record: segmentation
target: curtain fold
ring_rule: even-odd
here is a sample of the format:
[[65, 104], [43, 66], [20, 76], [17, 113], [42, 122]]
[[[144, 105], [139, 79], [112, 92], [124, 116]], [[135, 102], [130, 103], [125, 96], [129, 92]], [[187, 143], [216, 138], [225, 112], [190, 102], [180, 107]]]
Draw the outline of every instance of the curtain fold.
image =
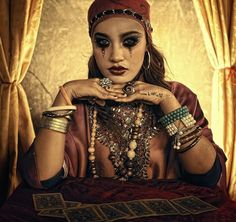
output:
[[10, 195], [19, 183], [20, 179], [17, 173], [17, 162], [19, 151], [19, 144], [24, 152], [26, 151], [32, 142], [35, 136], [28, 103], [26, 95], [21, 83], [25, 76], [32, 57], [36, 41], [40, 20], [43, 2], [43, 0], [1, 0], [0, 3], [0, 83], [0, 202]]
[[236, 200], [236, 43], [236, 0], [193, 0], [194, 6], [203, 36], [206, 49], [211, 63], [215, 70], [212, 77], [212, 127], [214, 139], [224, 150], [228, 159], [226, 164], [227, 170], [227, 186], [230, 197], [234, 200]]

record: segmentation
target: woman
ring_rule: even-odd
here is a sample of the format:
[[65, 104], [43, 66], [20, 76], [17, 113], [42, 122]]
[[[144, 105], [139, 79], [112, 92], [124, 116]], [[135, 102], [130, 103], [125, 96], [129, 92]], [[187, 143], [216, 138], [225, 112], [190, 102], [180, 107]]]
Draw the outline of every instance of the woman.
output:
[[206, 186], [225, 185], [225, 156], [221, 149], [215, 145], [212, 139], [212, 135], [195, 94], [182, 84], [175, 82], [167, 82], [164, 78], [164, 63], [162, 55], [155, 48], [152, 42], [149, 12], [149, 5], [146, 0], [135, 1], [131, 0], [122, 1], [114, 0], [95, 0], [88, 11], [89, 32], [93, 48], [93, 54], [89, 62], [89, 78], [85, 80], [76, 80], [65, 83], [60, 89], [51, 108], [43, 113], [41, 128], [30, 149], [21, 164], [21, 171], [24, 179], [32, 186], [39, 188], [45, 188], [55, 185], [68, 175], [82, 177], [90, 176], [95, 177], [111, 177], [121, 180], [129, 180], [133, 178], [148, 179], [181, 179], [194, 184]]

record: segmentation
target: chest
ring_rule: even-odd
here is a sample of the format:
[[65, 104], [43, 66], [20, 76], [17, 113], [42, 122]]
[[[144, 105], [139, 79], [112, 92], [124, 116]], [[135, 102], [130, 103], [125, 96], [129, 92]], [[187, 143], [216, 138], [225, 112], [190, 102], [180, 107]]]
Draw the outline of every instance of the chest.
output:
[[[127, 169], [127, 164], [128, 160], [127, 155], [130, 149], [129, 144], [133, 137], [134, 133], [136, 133], [136, 137], [137, 146], [135, 149], [135, 157], [131, 166], [135, 166], [135, 176], [141, 178], [147, 178], [147, 169], [155, 160], [157, 156], [163, 156], [164, 148], [167, 143], [166, 135], [165, 134], [158, 123], [156, 114], [151, 106], [143, 106], [141, 122], [138, 132], [135, 132], [135, 123], [139, 109], [139, 104], [122, 104], [124, 105], [112, 106], [104, 108], [97, 108], [96, 131], [96, 158], [100, 166], [104, 164], [103, 168], [108, 165], [114, 168], [114, 174], [121, 178]], [[90, 129], [94, 121], [93, 117], [94, 107], [89, 107]]]

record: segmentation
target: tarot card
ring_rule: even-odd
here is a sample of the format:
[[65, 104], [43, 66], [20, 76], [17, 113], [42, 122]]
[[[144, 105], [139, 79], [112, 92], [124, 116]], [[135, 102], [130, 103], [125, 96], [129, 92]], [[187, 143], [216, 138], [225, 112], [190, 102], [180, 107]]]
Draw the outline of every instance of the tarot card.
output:
[[73, 208], [81, 206], [83, 204], [81, 202], [71, 201], [65, 201], [66, 207], [67, 208]]
[[63, 209], [51, 209], [49, 210], [43, 210], [38, 213], [39, 216], [45, 216], [52, 217], [65, 218], [63, 211]]
[[127, 206], [125, 203], [126, 202], [115, 202], [113, 203], [109, 203], [109, 205], [118, 210], [126, 214], [127, 215], [129, 216], [127, 217], [134, 217], [135, 215]]
[[178, 212], [168, 200], [164, 199], [151, 199], [149, 200], [144, 200], [142, 201], [147, 208], [148, 208], [155, 213], [156, 216], [167, 215], [177, 215], [178, 213]]
[[105, 219], [110, 220], [108, 221], [113, 221], [115, 220], [127, 218], [128, 215], [113, 207], [108, 204], [99, 204], [101, 205], [97, 205], [97, 207], [100, 211], [105, 217]]
[[170, 203], [174, 206], [174, 207], [179, 213], [181, 215], [190, 215], [191, 213], [191, 212], [184, 208], [179, 205], [178, 205], [173, 202]]
[[66, 206], [61, 193], [46, 193], [42, 194], [33, 194], [33, 199], [35, 210], [39, 211], [41, 210], [52, 209], [65, 208]]
[[173, 199], [170, 201], [173, 202], [175, 204], [180, 206], [193, 214], [199, 214], [205, 212], [216, 210], [217, 208], [210, 204], [201, 200], [198, 198], [194, 196], [187, 196], [189, 197], [185, 197]]
[[149, 209], [140, 201], [138, 200], [134, 200], [136, 201], [130, 201], [125, 203], [127, 206], [135, 216], [133, 217], [140, 217], [155, 216], [155, 214]]
[[68, 222], [97, 222], [102, 221], [105, 219], [101, 217], [95, 209], [95, 208], [91, 206], [92, 207], [85, 207], [75, 208], [71, 208], [63, 209], [65, 216]]

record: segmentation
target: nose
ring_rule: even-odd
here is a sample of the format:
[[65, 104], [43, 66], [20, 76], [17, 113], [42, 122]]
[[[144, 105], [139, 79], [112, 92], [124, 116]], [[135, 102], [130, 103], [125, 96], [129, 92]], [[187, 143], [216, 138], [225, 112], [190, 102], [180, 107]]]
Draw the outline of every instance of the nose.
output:
[[113, 45], [110, 57], [110, 61], [114, 63], [116, 63], [121, 62], [124, 58], [123, 50], [122, 46], [118, 45], [120, 44], [117, 44]]

